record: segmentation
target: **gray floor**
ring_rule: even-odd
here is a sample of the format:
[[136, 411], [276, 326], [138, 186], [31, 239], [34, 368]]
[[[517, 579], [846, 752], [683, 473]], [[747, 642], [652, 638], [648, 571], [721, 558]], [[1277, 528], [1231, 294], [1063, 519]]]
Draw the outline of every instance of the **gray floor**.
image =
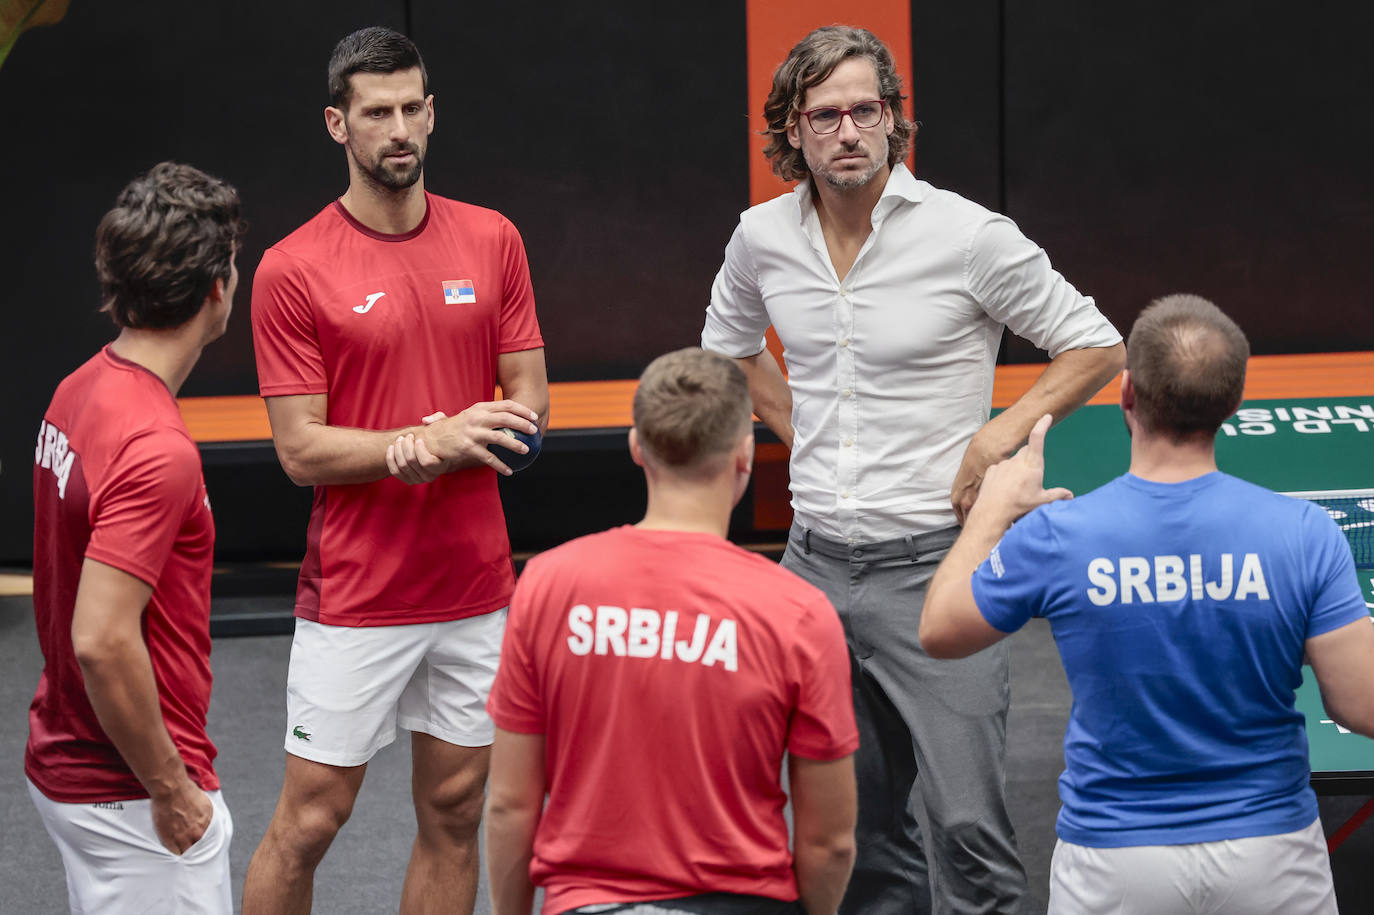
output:
[[[280, 785], [283, 764], [284, 684], [290, 637], [217, 638], [214, 648], [215, 689], [209, 729], [221, 752], [217, 765], [235, 822], [231, 865], [238, 884], [270, 817]], [[29, 598], [0, 598], [0, 823], [0, 915], [60, 915], [66, 911], [63, 868], [26, 795], [22, 770], [27, 708], [41, 666]], [[1008, 739], [1009, 803], [1032, 888], [1024, 913], [1044, 913], [1057, 800], [1055, 781], [1063, 764], [1060, 746], [1069, 703], [1067, 687], [1047, 628], [1037, 621], [1013, 639], [1013, 697]], [[414, 825], [409, 801], [408, 744], [403, 738], [374, 758], [351, 821], [339, 836], [317, 875], [315, 911], [332, 915], [395, 912]], [[1346, 913], [1374, 911], [1366, 863], [1374, 847], [1372, 823], [1334, 856], [1338, 888]], [[1359, 804], [1358, 799], [1323, 799], [1323, 816], [1329, 831]], [[484, 887], [479, 893], [478, 913], [490, 913]]]
[[[215, 683], [209, 722], [210, 733], [220, 752], [215, 765], [235, 824], [230, 856], [237, 902], [247, 864], [269, 821], [282, 782], [285, 678], [291, 640], [286, 636], [216, 639], [212, 659]], [[0, 599], [0, 716], [0, 850], [0, 914], [64, 914], [66, 895], [62, 866], [27, 796], [22, 770], [28, 706], [41, 666], [29, 599]], [[317, 875], [314, 911], [341, 915], [395, 911], [415, 826], [409, 798], [409, 742], [401, 738], [373, 759], [350, 823], [343, 829]], [[484, 898], [478, 912], [491, 912]]]

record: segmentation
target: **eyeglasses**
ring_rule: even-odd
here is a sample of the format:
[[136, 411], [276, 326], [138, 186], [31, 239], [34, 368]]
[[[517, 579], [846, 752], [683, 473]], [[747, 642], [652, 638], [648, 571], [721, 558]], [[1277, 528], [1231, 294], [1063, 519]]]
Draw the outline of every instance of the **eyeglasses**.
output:
[[887, 103], [884, 98], [859, 102], [847, 109], [832, 107], [820, 107], [801, 112], [807, 119], [813, 132], [819, 135], [829, 134], [838, 131], [845, 115], [849, 115], [857, 128], [868, 128], [876, 126], [882, 120]]

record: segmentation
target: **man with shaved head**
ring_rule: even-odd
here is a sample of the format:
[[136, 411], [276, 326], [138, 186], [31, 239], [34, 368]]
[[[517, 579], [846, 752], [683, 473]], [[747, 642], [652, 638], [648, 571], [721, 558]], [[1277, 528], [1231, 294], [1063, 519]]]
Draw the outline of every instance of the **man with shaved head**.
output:
[[1309, 773], [1303, 715], [1294, 706], [1304, 658], [1310, 660], [1331, 718], [1356, 732], [1374, 736], [1374, 636], [1347, 542], [1331, 518], [1317, 505], [1264, 490], [1218, 471], [1214, 451], [1215, 433], [1241, 402], [1249, 347], [1243, 332], [1214, 305], [1194, 295], [1161, 298], [1141, 313], [1130, 335], [1120, 401], [1131, 438], [1130, 472], [1082, 497], [1042, 488], [1045, 417], [1019, 455], [990, 469], [963, 531], [932, 581], [920, 627], [920, 640], [932, 657], [964, 657], [996, 643], [1034, 617], [1048, 618], [1075, 698], [1067, 732], [1049, 906], [1052, 915], [1199, 913], [1214, 915], [1333, 915], [1337, 911], [1329, 862]]

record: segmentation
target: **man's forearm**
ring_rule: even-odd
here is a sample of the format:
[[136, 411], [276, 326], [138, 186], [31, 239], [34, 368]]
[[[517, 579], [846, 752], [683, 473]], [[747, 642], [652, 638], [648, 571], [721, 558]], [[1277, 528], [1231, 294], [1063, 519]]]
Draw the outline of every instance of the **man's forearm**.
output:
[[966, 450], [951, 487], [951, 500], [958, 522], [962, 524], [977, 495], [984, 474], [990, 466], [1009, 457], [1026, 441], [1031, 429], [1042, 416], [1049, 414], [1058, 421], [1080, 407], [1107, 383], [1124, 365], [1124, 345], [1117, 344], [1111, 347], [1091, 348], [1065, 351], [1052, 360], [1032, 386], [1017, 401], [975, 433]]
[[[1006, 520], [995, 517], [991, 505], [985, 509], [981, 504], [975, 504], [956, 540], [940, 564], [928, 587], [926, 607], [940, 607], [947, 601], [972, 602], [972, 593], [968, 583], [974, 572], [1006, 532], [1014, 519]], [[926, 622], [927, 611], [923, 608], [922, 623]]]
[[526, 811], [502, 808], [493, 802], [486, 814], [486, 842], [490, 888], [494, 915], [530, 915], [533, 904], [534, 889], [529, 876], [533, 841], [539, 817], [539, 810]]
[[87, 695], [103, 729], [137, 779], [154, 799], [166, 797], [188, 787], [189, 775], [164, 723], [151, 661], [141, 635], [118, 637], [106, 634], [98, 646], [80, 649], [78, 656]]
[[534, 411], [538, 416], [536, 423], [541, 435], [547, 432], [549, 420], [549, 396], [547, 384], [531, 383], [527, 384], [514, 384], [509, 391], [502, 389], [502, 396], [521, 404]]
[[854, 833], [857, 814], [857, 797], [852, 754], [835, 760], [819, 761], [789, 753], [788, 759], [790, 791], [793, 810], [794, 853], [793, 866], [802, 903], [809, 915], [834, 915], [845, 891], [856, 854]]
[[533, 904], [533, 889], [529, 873], [536, 831], [542, 814], [546, 788], [544, 773], [544, 738], [542, 734], [526, 734], [507, 731], [497, 725], [493, 739], [487, 805], [484, 817], [490, 891], [495, 915], [529, 915]]
[[1007, 634], [992, 627], [983, 616], [974, 597], [971, 580], [976, 569], [997, 543], [1010, 525], [1010, 519], [1004, 522], [990, 518], [991, 512], [980, 516], [980, 507], [984, 504], [982, 498], [971, 511], [957, 540], [941, 563], [928, 587], [920, 618], [918, 637], [926, 653], [933, 658], [964, 658], [1003, 638]]
[[201, 837], [212, 816], [212, 802], [190, 776], [164, 722], [157, 684], [142, 628], [142, 618], [153, 588], [133, 575], [88, 557], [83, 563], [71, 625], [72, 646], [90, 703], [104, 732], [150, 797], [153, 826], [163, 846], [178, 855]]
[[991, 625], [979, 609], [970, 580], [974, 572], [1016, 520], [1039, 506], [1073, 496], [1069, 490], [1058, 487], [1048, 490], [1043, 487], [1045, 437], [1053, 419], [1045, 413], [1031, 427], [1027, 444], [1012, 458], [989, 467], [980, 491], [965, 517], [963, 529], [933, 577], [921, 610], [918, 636], [926, 653], [935, 658], [962, 658], [1002, 640], [1008, 633]]
[[1050, 362], [1040, 376], [1018, 400], [987, 424], [984, 430], [994, 430], [998, 433], [996, 450], [1000, 452], [998, 460], [1009, 456], [1025, 441], [1031, 428], [1040, 417], [1048, 413], [1058, 422], [1079, 408], [1107, 384], [1124, 367], [1125, 351], [1123, 343], [1110, 347], [1090, 348], [1065, 351]]
[[324, 415], [323, 402], [301, 409], [300, 405], [274, 405], [269, 398], [269, 414], [273, 419], [273, 432], [279, 458], [289, 477], [299, 485], [333, 485], [367, 483], [391, 475], [386, 452], [403, 435], [424, 442], [433, 462], [430, 479], [439, 474], [492, 464], [499, 460], [486, 449], [488, 444], [507, 441], [494, 430], [503, 426], [529, 432], [533, 427], [525, 406], [512, 400], [474, 403], [455, 415], [448, 416], [439, 411], [424, 418], [422, 425], [376, 431], [328, 425], [320, 417]]
[[794, 868], [801, 903], [808, 915], [831, 915], [836, 912], [845, 892], [851, 873], [855, 857], [855, 850], [851, 835], [847, 841], [832, 845], [820, 845], [798, 842], [794, 854]]
[[414, 426], [388, 430], [368, 430], [314, 423], [310, 423], [293, 434], [289, 443], [278, 437], [276, 444], [282, 466], [293, 482], [301, 486], [337, 485], [368, 483], [388, 477], [389, 471], [385, 460], [387, 448], [400, 436], [408, 433], [423, 434], [423, 426]]
[[753, 411], [778, 438], [785, 445], [791, 450], [794, 439], [794, 431], [791, 423], [792, 395], [786, 379], [771, 352], [766, 349], [753, 356], [735, 359], [748, 379]]

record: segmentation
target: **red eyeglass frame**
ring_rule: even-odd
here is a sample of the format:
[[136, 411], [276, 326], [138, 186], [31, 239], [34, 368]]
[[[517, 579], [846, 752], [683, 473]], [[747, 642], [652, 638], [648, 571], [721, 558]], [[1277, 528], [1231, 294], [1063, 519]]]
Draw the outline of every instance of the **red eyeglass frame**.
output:
[[[836, 132], [841, 128], [844, 116], [849, 116], [857, 129], [870, 129], [877, 126], [882, 120], [887, 108], [888, 103], [887, 99], [868, 99], [856, 103], [850, 107], [842, 109], [835, 106], [820, 106], [799, 113], [806, 118], [809, 127], [813, 132], [821, 136]], [[854, 108], [875, 103], [880, 104], [878, 121], [871, 125], [861, 126], [854, 120], [852, 112]], [[813, 114], [823, 111], [836, 111], [839, 116], [833, 129], [823, 132], [816, 129], [812, 120]]]

